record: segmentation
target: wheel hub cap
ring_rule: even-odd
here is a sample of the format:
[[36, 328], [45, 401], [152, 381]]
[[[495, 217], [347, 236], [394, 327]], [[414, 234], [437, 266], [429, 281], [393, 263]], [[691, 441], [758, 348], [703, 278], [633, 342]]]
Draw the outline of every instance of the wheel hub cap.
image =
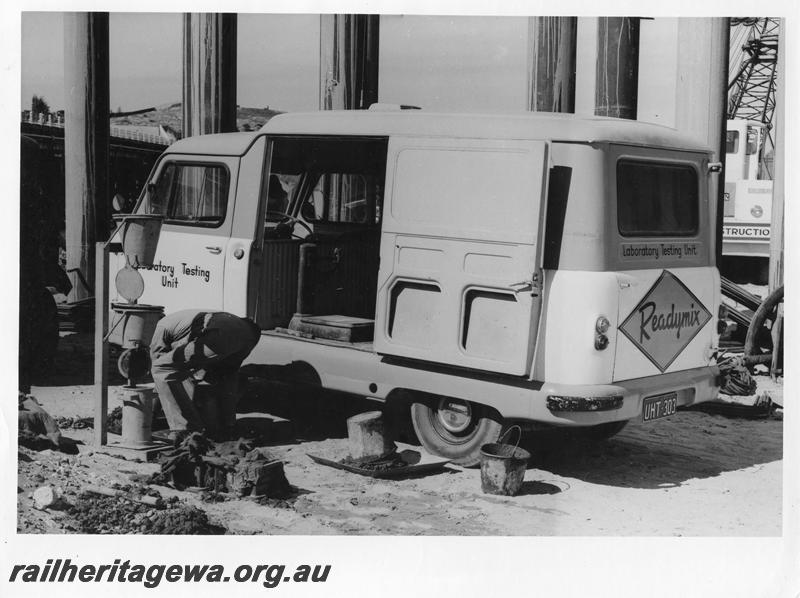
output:
[[471, 408], [469, 404], [465, 402], [452, 399], [440, 399], [437, 411], [437, 418], [440, 424], [447, 430], [452, 433], [459, 433], [465, 431], [470, 425], [472, 418]]

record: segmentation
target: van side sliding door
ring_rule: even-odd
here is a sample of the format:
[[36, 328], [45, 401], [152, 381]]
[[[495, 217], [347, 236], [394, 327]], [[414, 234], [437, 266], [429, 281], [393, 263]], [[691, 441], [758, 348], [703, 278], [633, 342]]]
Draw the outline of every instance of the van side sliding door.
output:
[[548, 144], [541, 141], [414, 138], [391, 138], [389, 144], [376, 318], [375, 347], [377, 353], [513, 375], [529, 375], [540, 306], [539, 277], [542, 199], [545, 195]]

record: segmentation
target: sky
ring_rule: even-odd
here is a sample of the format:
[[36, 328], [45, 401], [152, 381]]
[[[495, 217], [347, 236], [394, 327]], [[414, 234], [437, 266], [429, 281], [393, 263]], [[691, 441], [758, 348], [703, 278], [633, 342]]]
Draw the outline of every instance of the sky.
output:
[[[526, 101], [527, 19], [522, 17], [441, 17], [382, 15], [380, 27], [380, 67], [379, 94], [381, 102], [412, 104], [435, 110], [478, 111], [524, 110]], [[249, 107], [270, 107], [282, 110], [314, 110], [318, 109], [319, 51], [319, 16], [311, 14], [280, 15], [240, 14], [238, 21], [238, 104]], [[134, 110], [181, 100], [181, 14], [111, 13], [109, 26], [110, 48], [110, 104], [113, 109]], [[63, 107], [63, 18], [61, 13], [22, 12], [22, 62], [21, 103], [26, 107], [34, 94], [45, 97], [52, 109]]]
[[[383, 14], [380, 21], [379, 76], [379, 102], [416, 105], [432, 112], [493, 112], [527, 110], [528, 18], [517, 16], [439, 16]], [[237, 101], [240, 106], [293, 111], [319, 109], [319, 14], [266, 14], [240, 13], [238, 18]], [[181, 101], [181, 64], [182, 14], [113, 12], [110, 16], [110, 109], [132, 111]], [[29, 107], [33, 95], [43, 96], [54, 111], [64, 106], [63, 14], [54, 12], [21, 12], [21, 75], [20, 102], [23, 109]], [[676, 17], [641, 20], [639, 119], [673, 127], [675, 94]], [[597, 47], [590, 34], [597, 22], [580, 18], [578, 28], [578, 69], [577, 112], [593, 112], [593, 90], [582, 91], [581, 82], [593, 77], [594, 60], [591, 54]]]

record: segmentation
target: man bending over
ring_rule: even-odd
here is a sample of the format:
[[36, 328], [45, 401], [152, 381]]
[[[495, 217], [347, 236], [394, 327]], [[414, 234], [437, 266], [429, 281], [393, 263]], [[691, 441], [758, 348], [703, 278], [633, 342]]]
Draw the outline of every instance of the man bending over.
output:
[[[236, 407], [238, 401], [237, 374], [242, 363], [260, 339], [260, 327], [251, 320], [220, 311], [182, 310], [168, 315], [158, 322], [151, 344], [152, 374], [160, 401], [172, 433], [176, 434], [185, 431], [205, 431], [226, 437], [235, 433]], [[218, 408], [219, 421], [204, 421], [194, 402], [195, 387], [199, 379], [209, 383]]]

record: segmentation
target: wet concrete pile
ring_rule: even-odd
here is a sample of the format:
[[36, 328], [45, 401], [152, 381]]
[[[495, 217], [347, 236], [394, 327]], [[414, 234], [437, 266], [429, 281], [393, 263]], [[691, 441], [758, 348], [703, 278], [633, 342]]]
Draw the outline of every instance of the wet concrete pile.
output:
[[213, 535], [225, 533], [225, 528], [211, 523], [205, 512], [195, 507], [182, 504], [175, 499], [166, 501], [163, 509], [117, 497], [100, 496], [89, 493], [83, 493], [77, 497], [73, 506], [69, 509], [68, 514], [75, 523], [75, 526], [65, 525], [68, 529], [72, 527], [80, 533], [93, 534], [118, 534]]
[[353, 458], [349, 456], [339, 461], [343, 465], [368, 471], [379, 472], [383, 472], [408, 467], [408, 463], [404, 461], [400, 455], [395, 452], [386, 456], [378, 457]]
[[276, 458], [263, 448], [255, 447], [249, 442], [241, 440], [216, 444], [201, 434], [195, 433], [188, 436], [172, 451], [164, 454], [161, 459], [161, 469], [150, 478], [150, 483], [169, 485], [180, 490], [192, 487], [205, 489], [204, 501], [215, 502], [225, 498], [219, 495], [229, 493], [239, 497], [251, 496], [255, 497], [284, 498], [292, 494], [292, 489], [285, 475], [282, 461]]
[[241, 496], [248, 496], [274, 498], [285, 498], [291, 494], [292, 489], [284, 473], [283, 462], [277, 459], [262, 449], [255, 448], [247, 453], [242, 461], [237, 464], [232, 474], [229, 478], [231, 490]]

